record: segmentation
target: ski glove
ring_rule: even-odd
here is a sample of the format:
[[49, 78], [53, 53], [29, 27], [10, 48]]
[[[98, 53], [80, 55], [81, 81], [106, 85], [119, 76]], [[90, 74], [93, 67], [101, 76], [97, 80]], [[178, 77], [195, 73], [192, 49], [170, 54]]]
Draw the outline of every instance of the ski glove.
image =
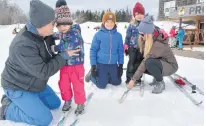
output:
[[127, 44], [124, 44], [124, 52], [126, 56], [129, 54], [128, 49], [129, 48]]
[[118, 69], [118, 74], [119, 76], [117, 77], [121, 78], [123, 74], [123, 64], [119, 64]]
[[91, 71], [91, 75], [95, 78], [97, 77], [97, 74], [96, 65], [92, 65]]

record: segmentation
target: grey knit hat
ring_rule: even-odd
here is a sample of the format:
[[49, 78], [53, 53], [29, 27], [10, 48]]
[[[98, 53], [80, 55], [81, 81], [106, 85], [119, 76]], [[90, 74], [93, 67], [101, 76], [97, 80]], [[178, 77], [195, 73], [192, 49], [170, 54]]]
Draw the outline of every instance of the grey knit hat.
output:
[[154, 31], [155, 27], [153, 21], [154, 21], [153, 16], [149, 16], [149, 15], [145, 17], [140, 23], [138, 27], [138, 29], [139, 33], [148, 34], [152, 34]]
[[38, 0], [32, 0], [30, 3], [30, 8], [29, 15], [31, 23], [37, 28], [40, 28], [52, 22], [53, 20], [54, 22], [55, 17], [55, 13], [53, 9], [49, 6]]

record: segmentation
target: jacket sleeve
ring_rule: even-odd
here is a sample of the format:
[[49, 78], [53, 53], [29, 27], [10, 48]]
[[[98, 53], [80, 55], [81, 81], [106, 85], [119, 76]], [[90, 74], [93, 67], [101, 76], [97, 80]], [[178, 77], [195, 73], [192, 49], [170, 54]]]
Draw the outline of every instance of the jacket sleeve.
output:
[[79, 24], [75, 24], [74, 26], [77, 30], [78, 38], [80, 42], [80, 46], [79, 44], [80, 48], [80, 55], [83, 56], [84, 56], [84, 42], [83, 38], [81, 34], [81, 28]]
[[64, 43], [61, 39], [60, 42], [58, 45], [54, 45], [52, 48], [52, 51], [55, 52], [61, 52], [65, 51], [66, 47], [65, 49]]
[[81, 28], [79, 24], [75, 24], [74, 27], [79, 30], [79, 31], [81, 35]]
[[171, 37], [175, 36], [175, 32], [172, 28], [170, 31], [170, 35]]
[[92, 42], [90, 50], [90, 64], [92, 65], [96, 65], [97, 63], [97, 54], [100, 47], [100, 42], [97, 38], [97, 34], [95, 34], [95, 35]]
[[84, 41], [80, 33], [80, 39], [81, 43], [80, 41], [81, 45], [80, 44], [81, 51], [80, 49], [81, 56], [84, 56]]
[[120, 34], [121, 37], [119, 42], [118, 51], [118, 64], [124, 64], [124, 49], [123, 44], [122, 35]]
[[128, 28], [127, 28], [125, 40], [125, 44], [129, 45], [130, 39], [131, 39], [132, 31], [131, 32], [132, 28], [131, 30], [131, 23]]
[[16, 51], [15, 55], [17, 60], [18, 60], [20, 66], [26, 71], [30, 74], [37, 78], [44, 80], [47, 79], [59, 71], [63, 65], [64, 66], [66, 64], [66, 60], [62, 58], [59, 54], [55, 56], [48, 62], [43, 61], [42, 57], [39, 54], [39, 53], [38, 49], [31, 44], [32, 45], [27, 45], [19, 46], [16, 47], [18, 51]]

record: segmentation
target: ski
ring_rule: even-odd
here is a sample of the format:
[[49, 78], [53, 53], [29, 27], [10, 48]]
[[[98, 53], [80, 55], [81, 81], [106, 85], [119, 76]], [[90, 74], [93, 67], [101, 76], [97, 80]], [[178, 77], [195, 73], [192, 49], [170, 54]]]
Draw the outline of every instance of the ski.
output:
[[145, 96], [144, 95], [144, 91], [145, 83], [144, 84], [145, 79], [145, 75], [143, 73], [143, 79], [141, 81], [140, 88], [140, 92], [139, 92], [141, 97]]
[[191, 82], [187, 80], [188, 79], [177, 74], [175, 74], [173, 75], [184, 80], [186, 83], [187, 85], [188, 83], [189, 87], [190, 85], [193, 91], [197, 91], [202, 95], [204, 95], [204, 91], [203, 91], [195, 85], [191, 83]]
[[127, 89], [122, 95], [120, 99], [118, 100], [120, 104], [123, 103], [126, 98], [128, 94], [131, 89]]
[[185, 95], [189, 100], [190, 98], [190, 101], [194, 104], [198, 106], [204, 102], [202, 101], [200, 101], [200, 102], [194, 99], [190, 94], [191, 93], [189, 93], [180, 85], [175, 82], [176, 78], [175, 78], [171, 76], [169, 76], [169, 78], [178, 89], [184, 94], [185, 94]]
[[[141, 91], [139, 93], [142, 98], [144, 94], [144, 89], [145, 85], [144, 80], [145, 80], [145, 76], [143, 73], [143, 80], [141, 80], [141, 84], [139, 85], [134, 85], [133, 89], [135, 87], [139, 87], [139, 91]], [[118, 101], [120, 104], [123, 103], [131, 89], [127, 89], [126, 92], [125, 90], [121, 97]]]
[[71, 108], [69, 111], [63, 112], [63, 116], [62, 117], [58, 123], [57, 126], [63, 126], [65, 121], [67, 118], [69, 114], [72, 110]]
[[[82, 114], [78, 115], [77, 114], [74, 120], [70, 126], [75, 126], [79, 120]], [[91, 101], [92, 97], [94, 94], [92, 91], [87, 97], [86, 104], [85, 105], [85, 109], [86, 107], [89, 103]]]

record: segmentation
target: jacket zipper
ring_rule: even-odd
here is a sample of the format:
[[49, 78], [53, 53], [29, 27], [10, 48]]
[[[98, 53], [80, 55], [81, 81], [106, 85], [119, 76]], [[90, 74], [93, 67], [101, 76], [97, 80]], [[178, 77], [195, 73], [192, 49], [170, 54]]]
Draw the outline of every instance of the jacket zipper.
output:
[[45, 46], [47, 51], [52, 58], [52, 55], [49, 51], [45, 41], [44, 40], [44, 44]]
[[112, 53], [111, 55], [112, 51], [112, 38], [111, 31], [109, 31], [110, 35], [110, 57], [108, 65], [109, 64], [111, 63], [111, 57]]

